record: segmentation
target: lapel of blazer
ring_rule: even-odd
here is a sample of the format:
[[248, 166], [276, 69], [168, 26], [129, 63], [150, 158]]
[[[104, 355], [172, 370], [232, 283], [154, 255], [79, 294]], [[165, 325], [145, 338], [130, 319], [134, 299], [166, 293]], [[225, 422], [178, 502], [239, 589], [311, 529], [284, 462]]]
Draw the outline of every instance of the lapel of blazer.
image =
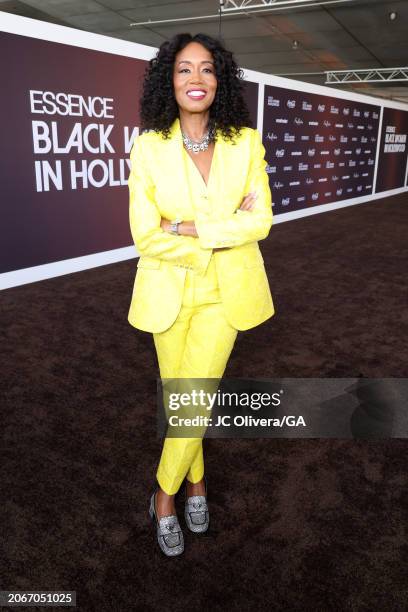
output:
[[155, 158], [156, 162], [155, 167], [157, 173], [156, 182], [156, 196], [159, 207], [166, 218], [174, 218], [176, 217], [187, 218], [186, 215], [192, 218], [193, 212], [191, 205], [191, 196], [185, 170], [182, 147], [183, 147], [181, 131], [178, 117], [171, 126], [169, 137], [165, 140], [160, 133], [155, 134]]
[[174, 217], [180, 214], [182, 217], [189, 213], [193, 214], [197, 207], [210, 206], [209, 211], [217, 214], [230, 209], [234, 204], [234, 192], [239, 191], [240, 180], [243, 176], [240, 170], [240, 156], [242, 149], [239, 142], [235, 145], [224, 139], [221, 134], [218, 135], [212, 163], [210, 178], [207, 188], [202, 178], [202, 193], [208, 195], [208, 200], [195, 201], [194, 194], [190, 192], [189, 183], [186, 179], [186, 165], [189, 161], [183, 147], [182, 137], [179, 118], [176, 118], [171, 127], [169, 136], [167, 140], [157, 133], [157, 157], [158, 183], [160, 187], [158, 193], [159, 203], [166, 210], [166, 203], [174, 212]]

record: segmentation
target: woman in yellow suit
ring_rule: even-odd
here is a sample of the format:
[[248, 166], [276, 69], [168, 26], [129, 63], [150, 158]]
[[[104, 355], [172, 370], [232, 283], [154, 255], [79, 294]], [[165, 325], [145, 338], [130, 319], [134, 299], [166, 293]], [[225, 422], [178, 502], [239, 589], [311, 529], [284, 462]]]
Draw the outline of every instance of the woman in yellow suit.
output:
[[[272, 224], [272, 203], [263, 145], [258, 131], [250, 127], [249, 113], [242, 95], [242, 74], [231, 54], [216, 40], [204, 34], [180, 34], [162, 44], [147, 68], [141, 104], [142, 134], [135, 138], [130, 156], [131, 170], [128, 183], [130, 196], [130, 227], [135, 244], [140, 254], [128, 319], [135, 328], [153, 333], [161, 379], [221, 378], [239, 330], [248, 330], [274, 315], [272, 298], [258, 241], [267, 237]], [[184, 552], [184, 540], [175, 509], [174, 497], [186, 477], [185, 518], [190, 531], [203, 532], [208, 528], [207, 482], [204, 476], [202, 438], [166, 437], [156, 475], [159, 485], [150, 500], [150, 514], [155, 523], [158, 542], [165, 555], [174, 556]]]

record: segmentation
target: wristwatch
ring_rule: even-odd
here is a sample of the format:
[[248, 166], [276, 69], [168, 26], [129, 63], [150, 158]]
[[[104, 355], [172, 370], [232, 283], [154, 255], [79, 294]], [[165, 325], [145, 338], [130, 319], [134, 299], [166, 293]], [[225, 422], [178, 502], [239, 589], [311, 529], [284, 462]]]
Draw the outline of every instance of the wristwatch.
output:
[[175, 234], [173, 235], [178, 235], [178, 226], [181, 222], [182, 224], [182, 219], [177, 218], [177, 219], [171, 221], [170, 224], [170, 233]]

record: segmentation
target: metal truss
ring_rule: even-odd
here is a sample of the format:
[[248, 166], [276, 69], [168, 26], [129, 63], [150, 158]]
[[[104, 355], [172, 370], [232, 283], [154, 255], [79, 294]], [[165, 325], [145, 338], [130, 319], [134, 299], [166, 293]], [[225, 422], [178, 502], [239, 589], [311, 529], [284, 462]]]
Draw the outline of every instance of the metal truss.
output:
[[187, 21], [197, 21], [202, 20], [217, 19], [222, 15], [245, 15], [294, 9], [298, 8], [303, 9], [309, 7], [319, 8], [326, 5], [341, 4], [355, 2], [357, 0], [219, 0], [219, 12], [214, 14], [161, 20], [151, 20], [131, 23], [130, 26], [156, 25], [170, 23], [177, 23]]
[[392, 68], [370, 69], [324, 71], [326, 75], [326, 80], [325, 84], [352, 83], [359, 83], [368, 82], [372, 83], [385, 82], [395, 82], [408, 81], [408, 67], [401, 67], [399, 68]]
[[260, 12], [285, 9], [298, 8], [304, 8], [308, 6], [319, 8], [319, 5], [355, 2], [355, 0], [274, 0], [224, 0], [224, 2], [220, 1], [222, 13], [234, 13], [238, 11], [248, 12], [248, 8], [252, 12]]

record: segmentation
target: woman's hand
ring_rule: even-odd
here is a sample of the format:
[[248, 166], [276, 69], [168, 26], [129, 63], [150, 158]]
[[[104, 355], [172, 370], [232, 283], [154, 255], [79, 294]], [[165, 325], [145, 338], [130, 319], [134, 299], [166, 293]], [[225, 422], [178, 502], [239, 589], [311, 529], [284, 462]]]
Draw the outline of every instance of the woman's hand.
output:
[[256, 192], [252, 192], [250, 193], [244, 197], [239, 208], [239, 210], [248, 210], [248, 211], [252, 210], [255, 204], [258, 195]]
[[[178, 231], [179, 235], [198, 237], [195, 227], [194, 221], [182, 221], [178, 226]], [[160, 226], [165, 232], [171, 233], [171, 225], [170, 221], [162, 217], [161, 219]]]
[[164, 231], [169, 232], [170, 232], [170, 221], [162, 217], [161, 220], [160, 226]]

